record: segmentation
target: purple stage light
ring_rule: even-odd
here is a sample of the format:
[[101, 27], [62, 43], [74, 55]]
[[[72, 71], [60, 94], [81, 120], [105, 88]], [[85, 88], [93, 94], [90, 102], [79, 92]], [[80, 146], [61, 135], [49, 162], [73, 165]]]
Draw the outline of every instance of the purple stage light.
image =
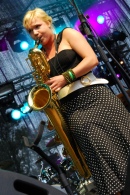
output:
[[120, 74], [116, 74], [117, 78], [120, 78]]
[[97, 21], [99, 24], [103, 24], [105, 20], [104, 16], [100, 15], [97, 17]]
[[[110, 21], [112, 19], [109, 16], [108, 11], [111, 12], [109, 11], [116, 9], [114, 8], [119, 9], [120, 9], [116, 3], [112, 0], [110, 0], [109, 3], [109, 4], [104, 3], [100, 4], [98, 2], [96, 3], [90, 7], [83, 13], [84, 15], [86, 18], [86, 22], [88, 23], [90, 27], [93, 32], [97, 32], [95, 33], [99, 36], [102, 36], [108, 34], [109, 28], [109, 24], [106, 22], [102, 23], [102, 27], [101, 28], [101, 23], [99, 24], [97, 20], [98, 15], [99, 16], [103, 16], [104, 17], [104, 21], [106, 21], [106, 19]], [[77, 20], [74, 26], [75, 29], [79, 31], [80, 31], [79, 29], [79, 25], [81, 24], [80, 20]], [[118, 21], [117, 20], [113, 18], [113, 20], [111, 21], [113, 24], [113, 26], [114, 24], [115, 26]], [[90, 16], [88, 17], [85, 16]]]

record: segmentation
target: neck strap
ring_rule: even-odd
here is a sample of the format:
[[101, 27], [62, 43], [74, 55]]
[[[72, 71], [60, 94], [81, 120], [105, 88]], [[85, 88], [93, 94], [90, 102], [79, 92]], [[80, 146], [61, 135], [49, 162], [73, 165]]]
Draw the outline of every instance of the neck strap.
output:
[[58, 48], [62, 38], [62, 34], [64, 29], [58, 34], [57, 39], [55, 34], [54, 41], [55, 47], [57, 54], [58, 52]]

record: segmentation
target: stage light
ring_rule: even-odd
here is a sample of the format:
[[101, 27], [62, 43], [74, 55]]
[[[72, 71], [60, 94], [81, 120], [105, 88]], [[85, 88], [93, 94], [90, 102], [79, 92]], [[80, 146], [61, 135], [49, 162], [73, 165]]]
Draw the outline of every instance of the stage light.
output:
[[20, 44], [20, 47], [23, 51], [28, 49], [29, 45], [28, 42], [24, 41], [23, 40]]
[[100, 15], [97, 17], [97, 21], [99, 24], [103, 24], [105, 21], [105, 20], [104, 16]]
[[114, 41], [124, 41], [126, 39], [127, 35], [122, 31], [121, 32], [119, 31], [115, 31], [112, 33], [112, 37]]
[[2, 116], [4, 121], [7, 122], [11, 122], [9, 123], [14, 122], [15, 122], [21, 118], [22, 117], [22, 113], [20, 111], [17, 107], [18, 106], [16, 106], [12, 104], [11, 105], [5, 108], [5, 107], [2, 109], [1, 110]]
[[120, 81], [122, 79], [122, 75], [119, 73], [120, 72], [115, 70], [116, 74], [116, 76]]
[[124, 64], [124, 61], [122, 60], [121, 59], [119, 63], [122, 65]]
[[25, 113], [31, 112], [32, 109], [29, 107], [28, 102], [27, 103], [26, 101], [20, 109], [23, 114], [27, 114]]
[[8, 49], [6, 41], [7, 40], [3, 37], [0, 41], [0, 52], [7, 51]]
[[122, 79], [122, 76], [119, 68], [117, 64], [116, 66], [116, 62], [112, 61], [111, 64], [115, 72], [117, 78], [120, 80]]
[[117, 78], [120, 78], [120, 74], [116, 74]]
[[26, 36], [25, 37], [24, 33], [20, 32], [22, 33], [14, 33], [14, 34], [9, 32], [7, 35], [7, 37], [6, 37], [11, 47], [14, 52], [19, 52], [17, 53], [22, 52], [23, 52], [23, 51], [28, 49], [29, 47], [29, 46]]
[[10, 104], [7, 108], [3, 109], [5, 110], [3, 113], [4, 118], [6, 121], [7, 122], [13, 122], [21, 119], [26, 116], [26, 113], [30, 112], [30, 110], [26, 108], [23, 108], [25, 105], [21, 107], [16, 105]]
[[12, 119], [17, 120], [19, 120], [22, 116], [22, 112], [21, 114], [20, 110], [15, 109], [11, 111], [11, 115]]

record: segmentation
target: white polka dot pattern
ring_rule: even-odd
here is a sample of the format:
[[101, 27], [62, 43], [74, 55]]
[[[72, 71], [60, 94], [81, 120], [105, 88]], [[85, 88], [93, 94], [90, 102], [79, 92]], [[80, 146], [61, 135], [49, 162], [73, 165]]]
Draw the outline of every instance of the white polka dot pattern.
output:
[[110, 195], [122, 190], [123, 190], [126, 176], [126, 168], [130, 145], [130, 115], [127, 111], [124, 106], [118, 98], [109, 90], [105, 86], [95, 85], [96, 86], [86, 87], [86, 90], [81, 93], [76, 95], [76, 91], [75, 93], [71, 94], [70, 99], [63, 103], [62, 104], [62, 109], [67, 119], [70, 129], [78, 143], [86, 158], [87, 162], [92, 174], [94, 180], [98, 189], [100, 195]]

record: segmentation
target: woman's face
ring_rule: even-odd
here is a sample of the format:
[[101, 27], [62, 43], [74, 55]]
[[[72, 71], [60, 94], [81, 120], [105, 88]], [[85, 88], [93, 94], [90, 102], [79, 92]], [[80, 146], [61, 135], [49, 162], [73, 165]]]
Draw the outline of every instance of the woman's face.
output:
[[29, 24], [30, 28], [29, 27], [28, 31], [31, 37], [35, 40], [39, 40], [40, 42], [40, 44], [45, 45], [47, 44], [52, 34], [51, 26], [49, 20], [48, 22], [44, 22], [42, 19], [38, 18], [32, 18], [34, 19], [30, 21], [30, 26]]

